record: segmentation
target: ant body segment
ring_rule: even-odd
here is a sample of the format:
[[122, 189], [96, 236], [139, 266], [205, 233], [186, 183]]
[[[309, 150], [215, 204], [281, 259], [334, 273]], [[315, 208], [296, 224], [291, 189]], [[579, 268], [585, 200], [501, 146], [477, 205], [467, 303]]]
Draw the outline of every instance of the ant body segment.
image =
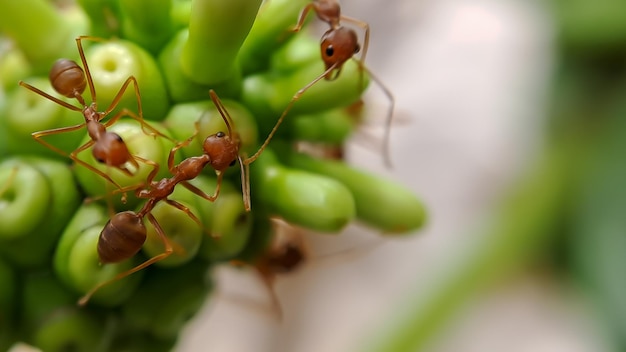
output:
[[[140, 95], [137, 81], [134, 76], [128, 77], [115, 96], [108, 108], [103, 111], [98, 111], [96, 93], [82, 45], [82, 40], [102, 41], [102, 39], [89, 36], [81, 36], [76, 38], [77, 45], [83, 68], [78, 65], [75, 61], [67, 59], [58, 59], [51, 69], [49, 75], [50, 82], [55, 91], [66, 97], [76, 99], [80, 105], [79, 107], [68, 103], [22, 81], [18, 82], [20, 85], [68, 109], [81, 112], [84, 118], [84, 122], [77, 125], [47, 130], [31, 133], [35, 140], [50, 149], [62, 155], [66, 155], [67, 153], [45, 141], [43, 137], [51, 135], [75, 131], [85, 127], [89, 136], [90, 140], [70, 153], [69, 157], [73, 160], [106, 179], [119, 189], [123, 188], [107, 174], [95, 168], [77, 157], [79, 153], [91, 147], [94, 158], [99, 162], [115, 168], [130, 176], [134, 175], [132, 171], [127, 168], [126, 164], [130, 163], [136, 170], [139, 166], [138, 161], [158, 169], [158, 164], [130, 153], [125, 143], [118, 134], [105, 130], [125, 115], [139, 122], [146, 133], [145, 128], [149, 129], [152, 136], [159, 136], [170, 139], [144, 121]], [[138, 106], [138, 115], [125, 108], [104, 123], [100, 122], [116, 108], [126, 90], [131, 83], [133, 84]], [[88, 85], [92, 102], [88, 106], [82, 94]]]
[[[379, 86], [390, 101], [390, 105], [386, 117], [386, 124], [383, 143], [383, 157], [386, 165], [391, 166], [389, 147], [389, 131], [395, 103], [393, 96], [389, 89], [366, 67], [364, 63], [369, 43], [369, 26], [366, 22], [343, 15], [339, 4], [336, 0], [314, 0], [304, 7], [300, 14], [296, 26], [291, 30], [298, 33], [304, 24], [306, 18], [310, 11], [314, 11], [319, 19], [326, 23], [331, 27], [322, 35], [320, 47], [322, 59], [325, 65], [325, 71], [296, 92], [281, 115], [264, 143], [258, 152], [249, 158], [253, 160], [257, 158], [261, 151], [266, 147], [295, 102], [311, 87], [323, 79], [331, 81], [338, 77], [345, 62], [351, 59], [355, 60], [361, 71], [365, 70], [368, 74]], [[349, 22], [365, 29], [363, 51], [358, 42], [358, 37], [354, 29], [342, 26], [342, 21]], [[360, 60], [353, 56], [362, 51]]]
[[[239, 153], [240, 140], [237, 134], [233, 132], [233, 121], [214, 91], [212, 89], [209, 94], [227, 126], [228, 133], [218, 132], [205, 138], [203, 145], [203, 155], [186, 158], [175, 166], [174, 161], [176, 151], [190, 144], [195, 138], [198, 133], [198, 122], [196, 122], [194, 134], [186, 140], [177, 144], [170, 151], [168, 158], [168, 167], [173, 176], [159, 181], [153, 181], [158, 171], [158, 165], [148, 176], [146, 184], [122, 188], [115, 192], [124, 192], [134, 190], [137, 197], [147, 199], [143, 207], [137, 212], [125, 211], [115, 214], [106, 224], [100, 235], [97, 248], [101, 263], [115, 263], [132, 257], [142, 248], [147, 236], [147, 231], [143, 221], [144, 217], [148, 218], [165, 247], [164, 251], [129, 270], [121, 273], [110, 280], [98, 284], [80, 299], [79, 304], [84, 305], [97, 290], [106, 285], [138, 271], [166, 258], [173, 253], [173, 247], [156, 219], [151, 212], [160, 201], [164, 201], [168, 204], [184, 212], [201, 227], [203, 226], [200, 220], [184, 205], [167, 197], [175, 191], [176, 185], [180, 184], [192, 192], [212, 202], [216, 200], [219, 194], [224, 171], [238, 161], [240, 165], [245, 210], [250, 211], [249, 179], [247, 167]], [[217, 176], [217, 185], [213, 195], [209, 195], [188, 182], [200, 175], [206, 165], [210, 165], [215, 169]]]

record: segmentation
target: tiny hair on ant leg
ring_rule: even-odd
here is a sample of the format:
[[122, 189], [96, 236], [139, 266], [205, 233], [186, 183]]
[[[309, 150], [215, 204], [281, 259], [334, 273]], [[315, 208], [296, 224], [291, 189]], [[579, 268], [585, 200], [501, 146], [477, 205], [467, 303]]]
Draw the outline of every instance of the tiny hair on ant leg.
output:
[[[253, 162], [267, 146], [282, 122], [292, 107], [308, 89], [323, 79], [331, 81], [338, 77], [345, 62], [351, 59], [355, 60], [361, 72], [366, 71], [369, 77], [377, 83], [389, 101], [389, 106], [385, 120], [385, 130], [383, 138], [383, 158], [386, 166], [391, 168], [391, 160], [389, 147], [390, 131], [395, 104], [395, 100], [390, 90], [365, 66], [364, 62], [369, 44], [369, 25], [363, 21], [342, 15], [339, 3], [334, 0], [314, 0], [303, 8], [299, 16], [297, 24], [292, 30], [296, 32], [300, 31], [309, 12], [314, 11], [318, 18], [329, 25], [330, 29], [323, 34], [320, 47], [322, 59], [325, 65], [325, 71], [296, 92], [280, 116], [269, 135], [257, 153], [244, 161], [248, 163]], [[362, 28], [365, 32], [363, 50], [358, 43], [358, 36], [354, 30], [343, 26], [341, 21], [349, 22]], [[359, 60], [353, 55], [362, 52]], [[362, 77], [359, 84], [362, 85]]]

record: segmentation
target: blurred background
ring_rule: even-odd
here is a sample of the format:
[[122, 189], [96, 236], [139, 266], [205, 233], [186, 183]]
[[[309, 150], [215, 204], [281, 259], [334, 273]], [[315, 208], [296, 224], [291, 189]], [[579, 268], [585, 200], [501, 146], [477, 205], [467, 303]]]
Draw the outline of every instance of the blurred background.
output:
[[[447, 351], [572, 352], [620, 351], [626, 349], [626, 276], [625, 194], [626, 168], [623, 154], [626, 131], [625, 120], [626, 4], [619, 0], [552, 0], [342, 0], [343, 14], [369, 22], [372, 31], [366, 65], [392, 90], [397, 103], [391, 146], [394, 168], [386, 169], [375, 149], [366, 148], [358, 135], [346, 148], [351, 163], [407, 185], [427, 203], [431, 215], [426, 229], [406, 238], [386, 238], [354, 225], [338, 237], [315, 234], [306, 235], [312, 250], [310, 261], [298, 272], [278, 278], [275, 289], [285, 314], [278, 322], [268, 294], [260, 279], [247, 269], [221, 268], [216, 272], [217, 288], [200, 315], [186, 330], [178, 351], [296, 351], [300, 352], [391, 351]], [[381, 115], [388, 103], [380, 89], [372, 85], [365, 100], [374, 134], [382, 131]]]

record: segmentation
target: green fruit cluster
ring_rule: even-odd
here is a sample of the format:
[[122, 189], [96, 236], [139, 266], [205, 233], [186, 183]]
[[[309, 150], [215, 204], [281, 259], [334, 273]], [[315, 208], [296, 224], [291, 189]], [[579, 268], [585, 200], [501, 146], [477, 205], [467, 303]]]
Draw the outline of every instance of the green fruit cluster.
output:
[[[256, 152], [295, 93], [325, 70], [319, 55], [319, 43], [307, 35], [289, 32], [308, 0], [138, 0], [81, 0], [61, 8], [47, 0], [0, 1], [0, 31], [3, 43], [11, 43], [0, 58], [0, 208], [0, 351], [21, 340], [47, 351], [166, 351], [174, 347], [181, 327], [193, 316], [212, 289], [211, 267], [234, 260], [252, 263], [263, 253], [271, 232], [267, 219], [278, 216], [291, 224], [326, 233], [339, 233], [347, 224], [358, 220], [388, 235], [408, 234], [422, 227], [425, 219], [424, 205], [410, 191], [395, 183], [350, 167], [341, 161], [316, 158], [294, 151], [293, 144], [304, 141], [339, 149], [355, 126], [353, 113], [347, 107], [359, 101], [369, 79], [353, 60], [346, 63], [336, 81], [320, 81], [298, 100], [271, 143], [250, 166], [251, 212], [243, 207], [241, 178], [237, 166], [226, 172], [218, 199], [212, 203], [179, 186], [170, 197], [194, 213], [202, 225], [180, 210], [161, 202], [151, 211], [175, 249], [171, 257], [99, 289], [85, 307], [76, 306], [78, 298], [97, 285], [164, 251], [164, 244], [147, 220], [148, 237], [139, 255], [116, 264], [101, 265], [96, 247], [100, 233], [114, 212], [129, 210], [138, 211], [145, 201], [130, 193], [124, 202], [113, 184], [91, 169], [97, 169], [123, 187], [145, 183], [152, 167], [141, 162], [131, 176], [96, 161], [89, 149], [79, 152], [75, 163], [67, 156], [90, 140], [84, 128], [42, 136], [56, 151], [32, 139], [32, 132], [78, 125], [84, 121], [82, 115], [16, 84], [21, 80], [72, 105], [77, 102], [54, 93], [46, 74], [55, 60], [62, 57], [81, 62], [75, 38], [88, 35], [80, 41], [96, 92], [86, 89], [83, 95], [88, 104], [96, 101], [99, 112], [107, 110], [130, 75], [138, 81], [138, 91], [130, 84], [104, 123], [124, 109], [138, 113], [164, 136], [151, 136], [137, 121], [124, 116], [107, 128], [122, 137], [132, 154], [160, 165], [155, 180], [172, 176], [168, 169], [168, 155], [177, 142], [190, 138], [198, 125], [200, 131], [190, 145], [177, 151], [175, 161], [202, 154], [201, 141], [207, 136], [227, 129], [208, 93], [212, 89], [218, 94], [234, 122], [234, 129], [241, 139], [240, 152], [250, 155]], [[209, 168], [190, 183], [210, 195], [217, 185], [214, 171]]]

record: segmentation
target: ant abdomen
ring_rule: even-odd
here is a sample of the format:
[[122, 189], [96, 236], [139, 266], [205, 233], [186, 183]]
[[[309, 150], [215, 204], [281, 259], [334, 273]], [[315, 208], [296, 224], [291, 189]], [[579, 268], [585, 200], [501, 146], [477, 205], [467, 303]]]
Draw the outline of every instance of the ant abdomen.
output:
[[101, 233], [98, 242], [97, 248], [100, 262], [104, 264], [109, 263], [115, 263], [133, 257], [141, 248], [146, 240], [147, 232], [142, 217], [132, 211], [125, 211], [116, 214], [108, 221]]
[[85, 77], [84, 71], [75, 61], [67, 59], [59, 59], [54, 64], [49, 73], [49, 78], [53, 88], [60, 94], [69, 98], [73, 98], [84, 92], [87, 83]]

